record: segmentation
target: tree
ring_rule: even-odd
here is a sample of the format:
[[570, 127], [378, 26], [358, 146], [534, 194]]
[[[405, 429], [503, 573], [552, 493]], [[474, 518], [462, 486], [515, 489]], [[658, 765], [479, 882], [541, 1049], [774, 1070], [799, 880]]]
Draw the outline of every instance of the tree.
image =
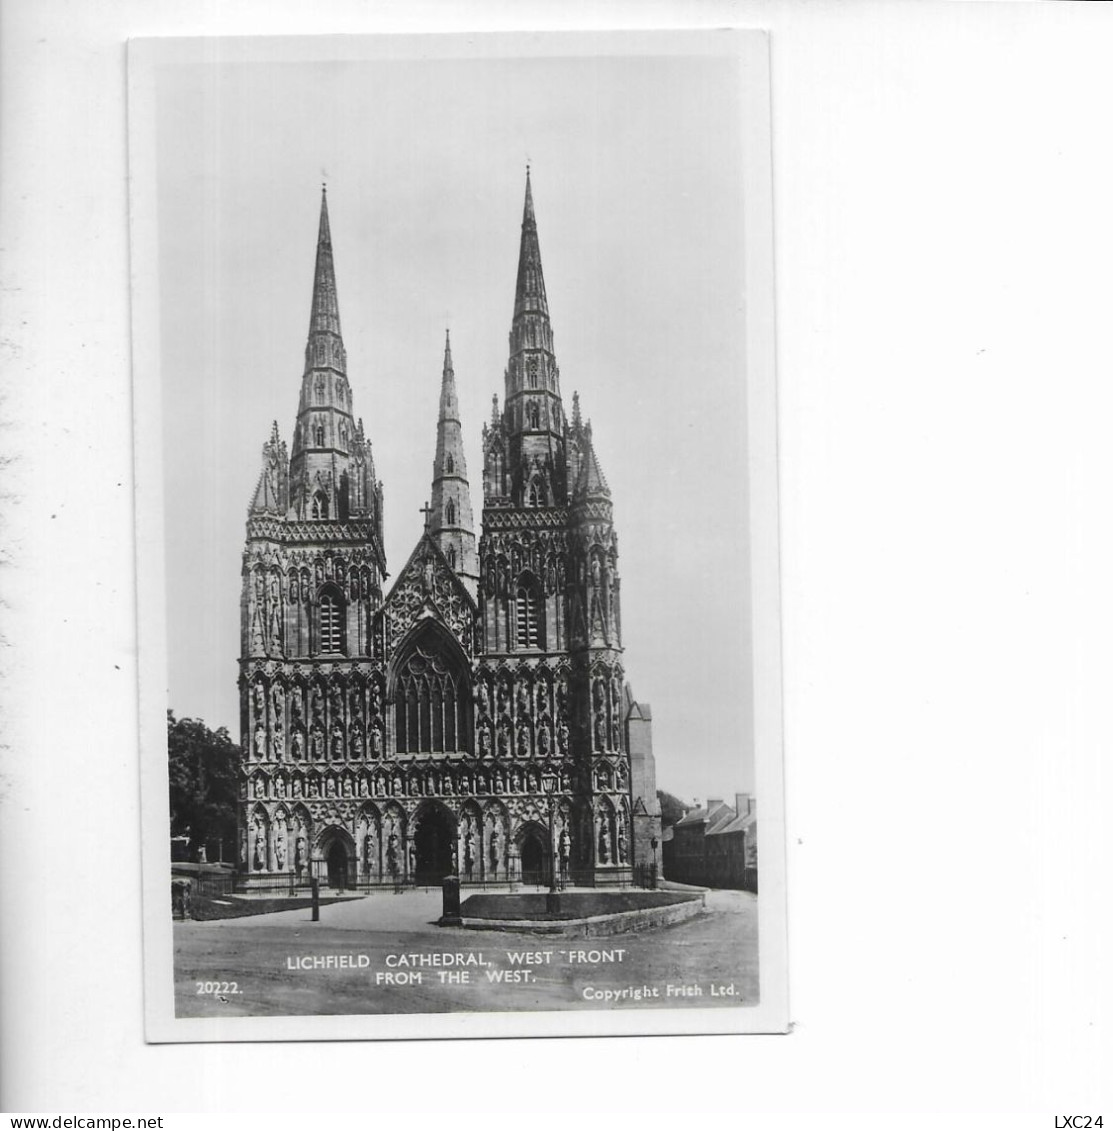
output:
[[663, 790], [657, 790], [657, 796], [660, 805], [662, 828], [666, 828], [677, 823], [683, 817], [689, 806], [673, 795]]
[[236, 823], [237, 768], [241, 749], [234, 744], [225, 728], [212, 732], [200, 720], [188, 719], [176, 720], [172, 711], [167, 711], [171, 836], [184, 835], [189, 837], [191, 850], [195, 852], [209, 841], [220, 840], [229, 845], [235, 845]]

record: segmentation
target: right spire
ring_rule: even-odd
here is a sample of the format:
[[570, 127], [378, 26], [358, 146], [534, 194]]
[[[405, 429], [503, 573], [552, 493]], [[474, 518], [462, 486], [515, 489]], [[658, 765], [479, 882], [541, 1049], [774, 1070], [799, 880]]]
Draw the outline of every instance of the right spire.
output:
[[487, 496], [504, 498], [506, 504], [524, 506], [562, 506], [568, 501], [564, 451], [566, 421], [562, 403], [540, 251], [530, 170], [527, 170], [513, 317], [509, 340], [509, 357], [505, 375], [505, 399], [500, 425], [490, 437], [503, 454], [487, 460]]
[[[548, 328], [548, 308], [541, 262], [529, 166], [527, 171], [514, 311], [514, 328], [534, 324], [531, 315]], [[550, 330], [545, 345], [552, 351], [551, 330]]]

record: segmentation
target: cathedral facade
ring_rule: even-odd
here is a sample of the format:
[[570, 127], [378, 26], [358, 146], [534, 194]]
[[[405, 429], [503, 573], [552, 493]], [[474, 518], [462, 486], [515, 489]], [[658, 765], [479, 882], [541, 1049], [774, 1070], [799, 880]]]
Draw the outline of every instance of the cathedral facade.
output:
[[655, 867], [660, 827], [648, 706], [632, 697], [623, 662], [618, 551], [611, 496], [576, 395], [568, 418], [561, 395], [528, 171], [503, 406], [496, 398], [482, 433], [482, 528], [476, 539], [450, 344], [446, 336], [430, 498], [418, 544], [384, 596], [383, 494], [362, 420], [355, 416], [341, 331], [326, 197], [322, 198], [310, 326], [291, 450], [274, 427], [263, 451], [263, 468], [249, 512], [242, 570], [240, 872], [247, 886], [307, 882], [311, 874], [334, 886], [429, 884], [455, 873], [463, 883], [527, 882], [596, 885], [630, 882], [638, 865]]

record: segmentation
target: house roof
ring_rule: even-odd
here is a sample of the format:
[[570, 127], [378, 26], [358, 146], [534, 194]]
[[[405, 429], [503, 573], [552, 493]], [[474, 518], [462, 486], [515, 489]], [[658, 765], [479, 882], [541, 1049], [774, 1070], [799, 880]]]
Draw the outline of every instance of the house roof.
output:
[[710, 824], [713, 828], [715, 823], [728, 816], [732, 819], [735, 815], [734, 810], [724, 803], [718, 806], [709, 814], [707, 807], [702, 807], [690, 811], [675, 823], [675, 827], [689, 826], [694, 824], [708, 822], [710, 816]]

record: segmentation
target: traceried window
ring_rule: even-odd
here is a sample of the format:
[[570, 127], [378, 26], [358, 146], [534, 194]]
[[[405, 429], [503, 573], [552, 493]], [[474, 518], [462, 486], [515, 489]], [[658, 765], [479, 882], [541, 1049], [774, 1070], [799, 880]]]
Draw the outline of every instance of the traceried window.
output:
[[454, 473], [454, 460], [452, 455], [448, 454], [446, 457], [445, 470], [446, 468], [446, 474], [450, 474]]
[[344, 641], [343, 623], [344, 617], [343, 603], [339, 595], [331, 590], [325, 590], [320, 597], [319, 608], [319, 650], [323, 653], [342, 653]]
[[546, 501], [543, 484], [539, 478], [535, 476], [530, 482], [527, 491], [527, 505], [531, 507], [541, 507], [546, 505]]
[[543, 647], [543, 643], [540, 620], [540, 603], [536, 588], [532, 582], [524, 579], [518, 586], [516, 597], [516, 644], [519, 649], [531, 649]]
[[395, 727], [397, 751], [401, 753], [445, 753], [468, 750], [470, 731], [468, 712], [470, 697], [466, 677], [463, 672], [450, 658], [437, 654], [430, 654], [418, 647], [402, 668], [395, 687]]
[[327, 520], [329, 516], [329, 505], [328, 496], [322, 491], [318, 491], [313, 495], [311, 506], [311, 518], [315, 520]]
[[456, 521], [456, 511], [454, 502], [450, 499], [446, 505], [445, 513], [447, 525], [454, 525]]

